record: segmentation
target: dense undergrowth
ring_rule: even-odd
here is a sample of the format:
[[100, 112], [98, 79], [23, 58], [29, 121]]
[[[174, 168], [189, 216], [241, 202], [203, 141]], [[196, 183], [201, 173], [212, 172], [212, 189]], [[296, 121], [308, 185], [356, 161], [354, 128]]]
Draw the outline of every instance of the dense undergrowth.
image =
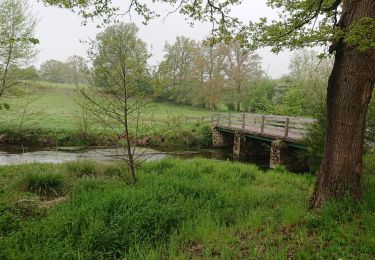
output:
[[[264, 172], [252, 165], [201, 159], [187, 160], [167, 159], [162, 161], [143, 164], [138, 169], [139, 181], [136, 187], [132, 188], [125, 168], [116, 164], [99, 164], [91, 162], [77, 162], [60, 165], [50, 165], [34, 164], [0, 167], [0, 259], [114, 259], [118, 258], [135, 259], [161, 259], [214, 258], [231, 259], [246, 258], [279, 259], [289, 258], [352, 259], [372, 259], [375, 255], [375, 175], [366, 173], [364, 177], [364, 199], [359, 205], [348, 201], [330, 203], [320, 211], [313, 212], [308, 210], [308, 201], [315, 179], [313, 175], [298, 175], [279, 170]], [[63, 200], [43, 196], [44, 184], [40, 186], [42, 190], [25, 188], [25, 184], [35, 179], [40, 181], [47, 174], [53, 176], [65, 176], [58, 181], [64, 187]]]

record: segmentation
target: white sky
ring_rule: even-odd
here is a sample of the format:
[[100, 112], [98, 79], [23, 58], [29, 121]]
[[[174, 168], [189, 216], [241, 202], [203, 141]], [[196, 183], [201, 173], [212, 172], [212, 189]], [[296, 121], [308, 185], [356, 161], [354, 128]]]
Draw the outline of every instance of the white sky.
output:
[[[46, 7], [41, 3], [36, 0], [30, 0], [39, 21], [36, 32], [40, 43], [37, 47], [40, 51], [38, 60], [35, 64], [38, 66], [45, 61], [49, 59], [54, 59], [64, 61], [70, 56], [75, 54], [85, 57], [86, 49], [85, 45], [79, 41], [94, 37], [101, 29], [96, 28], [96, 24], [90, 22], [85, 26], [81, 25], [82, 19], [77, 15], [67, 10], [54, 7]], [[177, 35], [182, 35], [197, 40], [201, 40], [209, 34], [212, 25], [208, 23], [206, 24], [196, 23], [194, 27], [190, 27], [182, 15], [176, 13], [171, 15], [163, 22], [163, 18], [157, 19], [152, 21], [146, 26], [141, 23], [142, 19], [134, 14], [131, 20], [136, 23], [139, 28], [139, 37], [147, 43], [152, 49], [153, 56], [150, 61], [153, 65], [157, 63], [164, 57], [163, 49], [165, 42], [173, 43]], [[231, 14], [245, 21], [251, 20], [255, 21], [260, 17], [266, 17], [270, 18], [275, 17], [275, 11], [268, 8], [265, 4], [266, 0], [245, 0], [242, 5], [233, 9]], [[256, 52], [262, 57], [263, 68], [270, 76], [275, 78], [288, 73], [288, 68], [291, 52], [285, 52], [278, 55], [273, 54], [267, 49], [261, 49]], [[157, 8], [166, 13], [168, 7], [163, 5], [158, 5]], [[123, 6], [126, 6], [127, 0], [121, 0]], [[130, 21], [128, 16], [122, 19], [126, 22]]]

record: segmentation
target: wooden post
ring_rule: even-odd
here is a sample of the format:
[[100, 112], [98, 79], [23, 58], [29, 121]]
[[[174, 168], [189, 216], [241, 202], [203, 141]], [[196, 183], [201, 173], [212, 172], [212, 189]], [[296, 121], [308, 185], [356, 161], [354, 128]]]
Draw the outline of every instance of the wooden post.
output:
[[204, 121], [204, 116], [202, 116], [201, 119], [201, 125], [203, 125]]
[[231, 127], [231, 113], [229, 113], [228, 116], [228, 127]]
[[289, 121], [290, 121], [289, 117], [286, 117], [285, 122], [285, 138], [288, 138], [289, 126]]
[[246, 129], [245, 128], [246, 123], [245, 122], [245, 116], [247, 115], [243, 114], [241, 115], [242, 117], [242, 130]]
[[266, 116], [262, 115], [261, 126], [261, 131], [262, 135], [264, 132], [265, 121], [265, 117]]

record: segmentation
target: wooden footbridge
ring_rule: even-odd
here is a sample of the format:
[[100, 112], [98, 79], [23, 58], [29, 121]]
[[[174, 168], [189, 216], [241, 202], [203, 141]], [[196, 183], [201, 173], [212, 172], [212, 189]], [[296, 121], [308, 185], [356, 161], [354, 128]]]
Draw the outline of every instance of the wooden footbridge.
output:
[[310, 126], [318, 121], [317, 120], [308, 118], [268, 115], [241, 113], [236, 114], [217, 114], [210, 117], [192, 118], [186, 118], [187, 122], [191, 120], [198, 120], [202, 123], [210, 123], [212, 127], [212, 142], [214, 147], [221, 147], [233, 145], [233, 152], [234, 156], [241, 157], [245, 156], [258, 155], [265, 152], [267, 143], [270, 151], [270, 166], [272, 167], [278, 164], [283, 164], [293, 171], [298, 161], [296, 150], [305, 148], [301, 142], [305, 137]]
[[234, 114], [228, 113], [230, 114], [217, 114], [207, 117], [186, 117], [186, 122], [190, 122], [211, 123], [212, 127], [220, 129], [222, 131], [235, 132], [237, 131], [269, 140], [277, 140], [281, 139], [292, 143], [296, 142], [297, 143], [301, 141], [306, 135], [309, 126], [315, 123], [317, 120], [308, 118], [281, 116], [243, 113]]

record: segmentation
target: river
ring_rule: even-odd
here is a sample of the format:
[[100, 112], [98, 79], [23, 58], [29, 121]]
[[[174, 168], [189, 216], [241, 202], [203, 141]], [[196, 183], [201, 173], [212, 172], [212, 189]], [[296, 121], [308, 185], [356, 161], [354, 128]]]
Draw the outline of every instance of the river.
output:
[[[91, 148], [69, 147], [48, 148], [44, 147], [30, 147], [8, 146], [0, 146], [0, 165], [11, 165], [27, 163], [60, 163], [78, 160], [90, 160], [102, 162], [118, 161], [122, 154], [121, 150], [114, 148]], [[135, 147], [135, 156], [140, 158], [138, 160], [149, 161], [160, 160], [167, 157], [176, 157], [184, 159], [188, 159], [196, 157], [200, 157], [219, 160], [231, 160], [255, 164], [264, 169], [268, 168], [268, 158], [260, 157], [234, 158], [232, 155], [232, 151], [227, 149], [206, 149], [190, 151], [172, 151], [169, 149]]]

